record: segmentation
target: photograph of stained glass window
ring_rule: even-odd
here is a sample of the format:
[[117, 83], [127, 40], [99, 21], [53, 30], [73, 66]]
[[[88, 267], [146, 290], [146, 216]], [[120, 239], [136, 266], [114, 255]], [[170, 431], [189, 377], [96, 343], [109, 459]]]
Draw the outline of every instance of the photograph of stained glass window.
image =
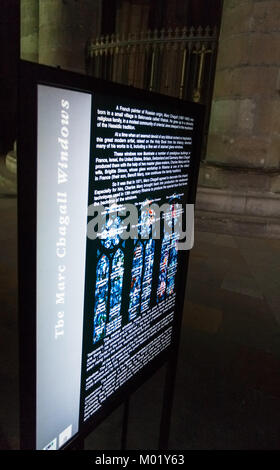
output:
[[160, 268], [157, 292], [157, 300], [158, 302], [164, 299], [173, 293], [175, 288], [175, 280], [177, 271], [178, 257], [178, 243], [180, 235], [179, 230], [179, 222], [180, 212], [178, 204], [179, 203], [174, 201], [178, 198], [174, 194], [170, 199], [169, 211], [165, 215], [165, 224], [170, 228], [167, 231], [165, 225], [164, 230], [164, 235], [161, 248]]
[[93, 343], [96, 343], [122, 326], [122, 308], [124, 294], [123, 290], [125, 270], [125, 256], [131, 256], [131, 262], [128, 274], [130, 281], [129, 289], [126, 293], [127, 299], [127, 321], [132, 321], [150, 308], [153, 277], [156, 275], [157, 283], [156, 301], [159, 302], [165, 299], [174, 292], [178, 258], [178, 247], [179, 233], [177, 223], [178, 216], [176, 196], [169, 198], [169, 209], [163, 216], [165, 224], [168, 226], [169, 230], [164, 229], [160, 252], [160, 259], [157, 269], [158, 274], [154, 273], [154, 264], [156, 240], [151, 237], [155, 235], [157, 217], [151, 203], [154, 201], [146, 200], [139, 205], [140, 211], [138, 226], [138, 232], [139, 238], [133, 241], [133, 250], [131, 254], [127, 251], [126, 241], [121, 239], [121, 219], [118, 215], [118, 207], [113, 206], [106, 210], [106, 221], [98, 241], [98, 260], [96, 268], [96, 275], [94, 303], [94, 320]]
[[141, 309], [141, 313], [149, 308], [149, 303], [151, 294], [153, 269], [154, 260], [155, 240], [149, 239], [145, 246], [145, 250], [144, 273], [142, 284]]
[[135, 245], [131, 277], [131, 285], [129, 307], [129, 320], [133, 320], [140, 312], [143, 312], [149, 308], [150, 297], [151, 293], [152, 280], [154, 259], [155, 241], [151, 238], [153, 225], [156, 221], [155, 212], [151, 206], [152, 200], [145, 200], [140, 207], [141, 211], [140, 215], [139, 230], [139, 234], [141, 238]]
[[100, 238], [98, 251], [101, 255], [96, 268], [96, 276], [93, 329], [93, 343], [98, 342], [121, 325], [121, 319], [120, 315], [122, 298], [124, 267], [124, 256], [122, 240], [119, 233], [121, 220], [117, 215], [117, 211], [115, 207], [111, 207], [107, 212], [107, 219]]
[[133, 320], [139, 312], [140, 305], [142, 277], [143, 263], [143, 253], [144, 249], [141, 241], [138, 241], [135, 246], [133, 257], [133, 261], [131, 277], [131, 284], [129, 306], [129, 320]]
[[107, 316], [108, 289], [109, 269], [109, 263], [108, 259], [105, 255], [101, 255], [99, 259], [96, 270], [97, 273], [96, 278], [95, 301], [94, 316], [94, 336], [93, 341], [96, 342], [103, 338], [105, 334], [105, 328]]

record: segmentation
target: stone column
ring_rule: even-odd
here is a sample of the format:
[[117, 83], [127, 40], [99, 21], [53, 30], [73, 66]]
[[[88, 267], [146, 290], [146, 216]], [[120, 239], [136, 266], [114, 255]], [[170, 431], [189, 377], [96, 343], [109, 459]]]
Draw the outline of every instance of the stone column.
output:
[[39, 19], [39, 0], [21, 0], [21, 13], [21, 58], [29, 61], [38, 62], [38, 41]]
[[280, 2], [276, 0], [224, 0], [222, 20], [208, 142], [206, 162], [202, 165], [200, 173], [200, 186], [198, 196], [198, 219], [201, 227], [240, 233], [251, 233], [264, 236], [280, 236], [280, 94]]
[[64, 69], [80, 72], [85, 72], [85, 55], [84, 53], [86, 41], [94, 36], [98, 36], [100, 32], [101, 14], [101, 0], [40, 0], [39, 9], [39, 62], [46, 65], [59, 66]]

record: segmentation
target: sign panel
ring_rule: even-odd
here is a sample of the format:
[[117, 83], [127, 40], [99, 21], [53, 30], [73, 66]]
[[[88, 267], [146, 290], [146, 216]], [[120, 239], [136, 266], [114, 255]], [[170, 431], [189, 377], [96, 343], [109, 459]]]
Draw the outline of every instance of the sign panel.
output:
[[91, 113], [91, 95], [84, 93], [41, 85], [38, 85], [37, 215], [37, 399], [37, 449], [43, 449], [56, 439], [57, 448], [79, 430], [79, 407], [81, 372], [81, 361], [85, 268], [86, 232]]
[[[166, 361], [178, 341], [184, 291], [186, 264], [186, 252], [193, 244], [193, 207], [198, 166], [201, 131], [201, 107], [169, 98], [98, 81], [36, 65], [22, 64], [20, 103], [22, 117], [28, 100], [33, 113], [28, 121], [20, 120], [19, 222], [21, 238], [20, 252], [31, 250], [30, 273], [29, 280], [23, 276], [26, 260], [24, 254], [20, 255], [20, 318], [23, 337], [29, 322], [30, 344], [26, 350], [26, 340], [21, 339], [22, 361], [22, 446], [50, 450], [64, 448], [78, 435], [89, 431], [155, 369]], [[27, 239], [23, 216], [28, 204], [34, 228]], [[21, 93], [28, 80], [30, 88], [29, 96]], [[27, 151], [29, 155], [29, 166], [35, 171], [27, 172]], [[30, 179], [36, 177], [35, 190], [29, 189], [35, 182]], [[33, 143], [35, 127], [37, 145]]]

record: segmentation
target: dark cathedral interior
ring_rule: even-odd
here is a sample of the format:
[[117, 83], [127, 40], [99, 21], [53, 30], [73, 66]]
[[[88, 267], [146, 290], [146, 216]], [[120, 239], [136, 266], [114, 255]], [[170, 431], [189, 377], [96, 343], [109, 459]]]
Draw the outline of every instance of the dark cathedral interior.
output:
[[[0, 308], [1, 350], [0, 389], [0, 450], [20, 449], [18, 318], [17, 197], [18, 67], [19, 59], [121, 84], [204, 105], [205, 112], [195, 210], [194, 246], [190, 253], [168, 448], [172, 450], [279, 450], [280, 443], [280, 305], [280, 5], [278, 0], [2, 0], [0, 18], [0, 205], [1, 221]], [[126, 449], [157, 450], [165, 372], [164, 365], [130, 396]], [[115, 450], [121, 447], [124, 407], [123, 403], [84, 439], [84, 450]], [[99, 263], [107, 277], [106, 249], [113, 250], [110, 239]], [[118, 265], [123, 262], [122, 250], [114, 251]], [[103, 330], [97, 328], [94, 343], [104, 337]], [[136, 317], [134, 301], [130, 299], [130, 316]], [[148, 244], [144, 246], [150, 256], [154, 247]], [[140, 270], [136, 262], [133, 270]]]

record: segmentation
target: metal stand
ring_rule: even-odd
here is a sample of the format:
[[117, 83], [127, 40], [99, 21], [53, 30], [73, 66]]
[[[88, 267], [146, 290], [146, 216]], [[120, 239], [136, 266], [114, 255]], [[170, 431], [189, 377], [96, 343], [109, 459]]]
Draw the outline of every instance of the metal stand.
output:
[[162, 410], [160, 426], [159, 444], [158, 445], [159, 450], [167, 450], [168, 448], [172, 410], [174, 394], [175, 383], [177, 366], [178, 356], [178, 352], [177, 347], [176, 349], [168, 361], [166, 368], [166, 372], [164, 389], [163, 396]]
[[[165, 382], [164, 386], [161, 419], [160, 425], [159, 442], [158, 446], [159, 450], [167, 450], [168, 448], [172, 410], [174, 394], [177, 365], [178, 357], [178, 349], [176, 348], [166, 365], [166, 369]], [[126, 450], [127, 448], [128, 420], [129, 416], [129, 412], [130, 396], [124, 402], [123, 418], [121, 440], [121, 450]]]
[[129, 409], [130, 397], [129, 397], [125, 400], [124, 404], [123, 423], [122, 427], [121, 442], [121, 450], [126, 450], [127, 444], [127, 437], [128, 425]]
[[77, 439], [73, 445], [74, 446], [70, 449], [73, 450], [84, 450], [84, 439], [82, 438], [78, 438], [80, 439]]

